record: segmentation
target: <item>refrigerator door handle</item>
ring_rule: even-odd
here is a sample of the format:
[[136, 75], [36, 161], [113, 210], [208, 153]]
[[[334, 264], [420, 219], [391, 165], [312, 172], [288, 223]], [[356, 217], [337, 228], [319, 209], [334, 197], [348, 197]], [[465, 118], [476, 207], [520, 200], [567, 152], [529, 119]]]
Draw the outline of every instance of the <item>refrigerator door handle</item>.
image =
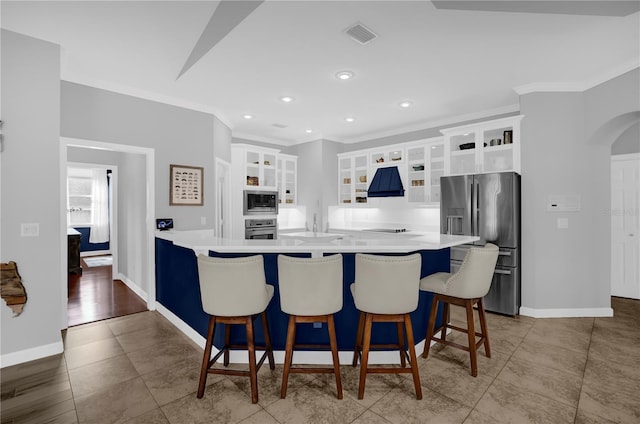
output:
[[512, 274], [512, 271], [508, 270], [502, 270], [496, 269], [494, 272], [495, 274], [510, 275]]

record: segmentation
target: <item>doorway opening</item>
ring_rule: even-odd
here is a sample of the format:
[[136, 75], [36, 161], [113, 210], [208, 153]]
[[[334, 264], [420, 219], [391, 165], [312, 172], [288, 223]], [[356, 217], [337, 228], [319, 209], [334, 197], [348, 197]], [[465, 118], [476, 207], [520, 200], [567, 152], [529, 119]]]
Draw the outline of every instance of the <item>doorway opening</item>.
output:
[[[112, 169], [108, 185], [108, 235], [86, 244], [78, 260], [81, 272], [68, 273], [68, 266], [63, 266], [64, 274], [62, 296], [63, 309], [62, 328], [79, 324], [147, 310], [155, 310], [155, 289], [154, 228], [151, 224], [155, 215], [154, 149], [77, 139], [61, 138], [61, 175], [60, 179], [62, 204], [67, 204], [67, 165], [72, 167], [78, 163], [90, 164], [93, 169]], [[84, 232], [81, 222], [70, 222], [69, 214], [63, 214], [61, 229], [65, 234], [62, 240], [68, 240], [70, 228], [77, 228]], [[69, 261], [68, 248], [71, 244], [65, 243], [62, 249], [62, 260]], [[82, 214], [88, 215], [87, 211], [79, 211], [76, 217], [82, 221]], [[119, 189], [118, 180], [125, 181]]]

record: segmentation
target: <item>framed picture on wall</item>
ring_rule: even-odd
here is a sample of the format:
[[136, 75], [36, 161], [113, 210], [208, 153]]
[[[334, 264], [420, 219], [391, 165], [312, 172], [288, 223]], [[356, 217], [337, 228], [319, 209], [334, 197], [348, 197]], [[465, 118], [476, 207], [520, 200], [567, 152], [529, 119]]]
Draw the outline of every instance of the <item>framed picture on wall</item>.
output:
[[203, 206], [203, 168], [183, 165], [178, 165], [170, 164], [170, 205]]

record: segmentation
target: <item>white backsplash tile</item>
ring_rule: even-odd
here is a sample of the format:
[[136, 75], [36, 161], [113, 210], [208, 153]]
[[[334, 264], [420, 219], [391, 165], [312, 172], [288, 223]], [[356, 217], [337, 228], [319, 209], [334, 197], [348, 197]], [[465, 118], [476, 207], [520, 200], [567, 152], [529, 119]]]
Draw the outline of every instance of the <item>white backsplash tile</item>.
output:
[[364, 207], [358, 208], [334, 206], [329, 207], [328, 214], [329, 228], [357, 229], [376, 228], [405, 228], [409, 230], [432, 232], [440, 232], [440, 208], [414, 207], [407, 207], [405, 203], [404, 207], [395, 207], [391, 206], [379, 207]]

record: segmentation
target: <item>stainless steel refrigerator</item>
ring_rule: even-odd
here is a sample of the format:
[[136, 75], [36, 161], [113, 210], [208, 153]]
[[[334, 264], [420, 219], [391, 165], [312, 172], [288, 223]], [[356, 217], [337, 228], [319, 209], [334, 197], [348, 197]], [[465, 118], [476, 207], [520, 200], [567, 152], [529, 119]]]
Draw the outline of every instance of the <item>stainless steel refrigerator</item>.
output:
[[[447, 234], [473, 235], [481, 237], [474, 245], [483, 245], [491, 242], [499, 247], [499, 256], [490, 290], [484, 299], [486, 310], [509, 315], [518, 315], [521, 301], [520, 284], [520, 175], [513, 172], [498, 173], [441, 177], [441, 232]], [[451, 273], [458, 270], [467, 251], [473, 245], [463, 245], [451, 248]]]

